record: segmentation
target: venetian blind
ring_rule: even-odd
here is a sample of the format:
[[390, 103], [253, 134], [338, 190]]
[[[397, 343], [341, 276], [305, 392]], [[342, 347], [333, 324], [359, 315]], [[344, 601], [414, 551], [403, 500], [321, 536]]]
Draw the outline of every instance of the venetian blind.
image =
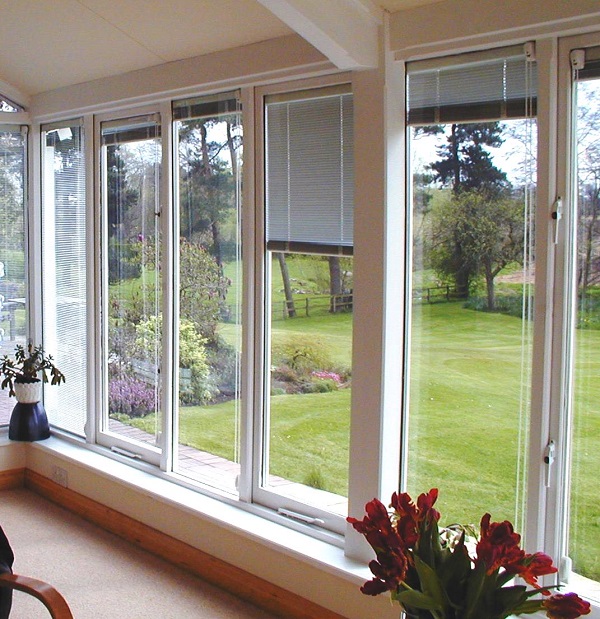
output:
[[42, 189], [43, 211], [43, 293], [44, 297], [43, 318], [44, 349], [54, 357], [56, 364], [67, 377], [65, 384], [59, 387], [46, 387], [44, 393], [44, 402], [51, 425], [83, 437], [87, 414], [87, 352], [88, 348], [87, 321], [86, 183], [83, 126], [82, 119], [69, 122], [42, 127], [44, 144]]
[[408, 99], [407, 122], [412, 125], [422, 125], [499, 120], [510, 118], [523, 118], [535, 115], [537, 89], [536, 72], [532, 70], [534, 63], [531, 47], [520, 47], [463, 55], [442, 60], [409, 62], [407, 66], [407, 81]]
[[196, 118], [216, 117], [229, 114], [236, 114], [240, 112], [241, 108], [241, 104], [238, 92], [229, 92], [214, 95], [173, 101], [173, 120], [182, 120]]
[[351, 255], [353, 243], [354, 170], [353, 149], [353, 100], [348, 88], [334, 87], [268, 97], [266, 101], [266, 229], [267, 249], [275, 251]]

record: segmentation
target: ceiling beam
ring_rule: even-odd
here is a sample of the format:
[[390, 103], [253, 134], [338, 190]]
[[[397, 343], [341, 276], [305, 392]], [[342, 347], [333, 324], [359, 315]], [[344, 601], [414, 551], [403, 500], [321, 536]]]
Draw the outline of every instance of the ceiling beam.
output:
[[369, 0], [285, 0], [257, 0], [264, 6], [316, 48], [340, 69], [347, 70], [373, 68], [378, 66], [379, 48], [378, 30], [383, 18], [383, 13]]

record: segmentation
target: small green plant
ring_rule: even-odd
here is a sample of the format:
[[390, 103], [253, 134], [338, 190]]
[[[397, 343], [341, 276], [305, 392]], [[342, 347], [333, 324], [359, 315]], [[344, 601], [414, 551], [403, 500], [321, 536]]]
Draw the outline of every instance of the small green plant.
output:
[[2, 389], [9, 388], [9, 396], [15, 396], [14, 383], [34, 383], [42, 380], [45, 384], [50, 380], [51, 385], [58, 385], [65, 381], [65, 375], [54, 365], [52, 356], [44, 353], [42, 346], [35, 347], [30, 343], [26, 349], [21, 345], [17, 345], [15, 349], [14, 360], [6, 355], [0, 359], [0, 374], [3, 378], [0, 386]]
[[324, 490], [326, 485], [324, 477], [321, 471], [315, 468], [311, 468], [307, 473], [303, 481], [304, 485], [317, 489]]

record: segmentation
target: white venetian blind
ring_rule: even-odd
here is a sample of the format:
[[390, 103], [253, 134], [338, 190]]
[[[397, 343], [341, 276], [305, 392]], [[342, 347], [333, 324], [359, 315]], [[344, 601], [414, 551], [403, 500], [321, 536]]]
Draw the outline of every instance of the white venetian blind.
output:
[[87, 413], [87, 351], [88, 345], [86, 325], [87, 308], [86, 295], [86, 266], [87, 262], [86, 243], [86, 206], [83, 124], [78, 120], [65, 124], [43, 126], [44, 161], [42, 187], [43, 213], [43, 294], [44, 298], [43, 317], [43, 345], [46, 352], [54, 357], [56, 365], [66, 376], [65, 385], [45, 387], [44, 401], [50, 424], [83, 437]]
[[353, 150], [353, 105], [352, 96], [347, 87], [334, 87], [311, 91], [272, 96], [266, 99], [266, 237], [268, 250], [351, 255], [353, 242], [354, 163]]
[[535, 114], [537, 88], [535, 71], [531, 70], [533, 59], [531, 45], [526, 56], [524, 47], [519, 47], [447, 58], [441, 65], [439, 60], [410, 62], [407, 66], [408, 96], [407, 120], [410, 125], [420, 125], [499, 120], [509, 118], [525, 118]]

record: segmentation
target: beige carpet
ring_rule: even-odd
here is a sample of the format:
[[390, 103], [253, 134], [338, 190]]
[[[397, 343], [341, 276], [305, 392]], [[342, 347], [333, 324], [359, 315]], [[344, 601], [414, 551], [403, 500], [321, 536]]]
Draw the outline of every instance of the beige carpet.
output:
[[[255, 619], [272, 619], [273, 615], [260, 610], [131, 545], [27, 490], [0, 491], [0, 521], [15, 552], [15, 572], [46, 581], [56, 587], [68, 601], [75, 619], [117, 618], [138, 619], [230, 619], [234, 618]], [[50, 615], [40, 602], [16, 591], [11, 619], [48, 619]]]

